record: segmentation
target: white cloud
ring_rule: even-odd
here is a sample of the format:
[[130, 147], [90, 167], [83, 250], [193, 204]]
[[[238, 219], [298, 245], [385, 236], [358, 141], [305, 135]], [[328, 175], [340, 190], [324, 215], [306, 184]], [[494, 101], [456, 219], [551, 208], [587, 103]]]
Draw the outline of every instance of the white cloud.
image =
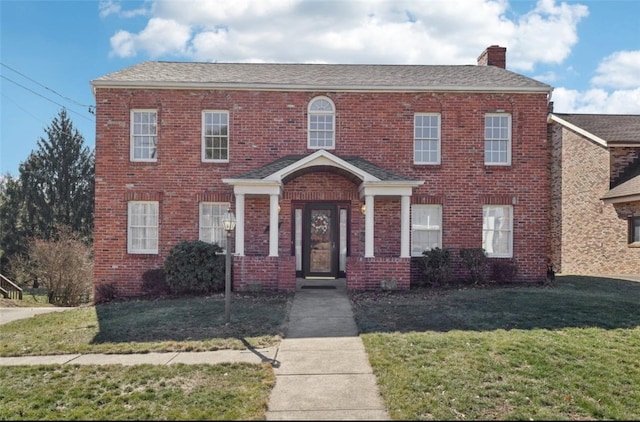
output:
[[[558, 63], [565, 59], [577, 40], [576, 29], [581, 19], [587, 15], [587, 7], [577, 4], [558, 3], [554, 0], [540, 0], [530, 12], [518, 18], [506, 18], [510, 8], [508, 0], [467, 0], [463, 2], [411, 0], [236, 0], [188, 1], [156, 0], [146, 8], [152, 16], [143, 30], [128, 29], [124, 38], [121, 31], [112, 37], [112, 55], [127, 57], [146, 54], [156, 57], [163, 54], [172, 54], [190, 60], [217, 61], [314, 62], [341, 63], [453, 64], [474, 64], [479, 54], [489, 45], [499, 44], [508, 48], [508, 68], [530, 71], [537, 62]], [[120, 3], [104, 2], [104, 9], [123, 15], [128, 12], [120, 9]]]
[[635, 88], [640, 87], [640, 50], [634, 51], [619, 51], [614, 53], [602, 60], [596, 71], [596, 75], [590, 82], [595, 86], [618, 88], [626, 89], [627, 88]]
[[562, 88], [557, 88], [553, 91], [552, 98], [554, 105], [554, 111], [560, 113], [583, 113], [606, 114], [640, 114], [640, 88], [608, 92], [602, 89], [590, 89], [584, 92]]
[[127, 18], [131, 18], [137, 16], [143, 16], [149, 13], [149, 10], [143, 7], [135, 9], [122, 11], [121, 1], [111, 0], [100, 0], [98, 7], [100, 12], [99, 14], [101, 18], [105, 18], [111, 15], [116, 15], [120, 17]]

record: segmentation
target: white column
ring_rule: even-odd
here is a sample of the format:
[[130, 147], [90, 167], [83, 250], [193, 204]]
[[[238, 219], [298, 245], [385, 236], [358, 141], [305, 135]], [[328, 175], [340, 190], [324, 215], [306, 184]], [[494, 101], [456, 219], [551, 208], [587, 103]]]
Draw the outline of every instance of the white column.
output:
[[365, 200], [365, 257], [374, 257], [374, 197], [371, 195], [366, 195]]
[[236, 221], [235, 236], [236, 234], [235, 243], [235, 254], [238, 256], [244, 256], [244, 244], [245, 224], [244, 220], [245, 202], [245, 194], [235, 194], [236, 202]]
[[270, 226], [269, 235], [269, 256], [278, 256], [278, 203], [279, 195], [271, 194], [270, 197], [270, 211], [269, 228]]
[[401, 213], [400, 217], [401, 225], [401, 239], [400, 258], [406, 258], [410, 257], [410, 196], [401, 196]]

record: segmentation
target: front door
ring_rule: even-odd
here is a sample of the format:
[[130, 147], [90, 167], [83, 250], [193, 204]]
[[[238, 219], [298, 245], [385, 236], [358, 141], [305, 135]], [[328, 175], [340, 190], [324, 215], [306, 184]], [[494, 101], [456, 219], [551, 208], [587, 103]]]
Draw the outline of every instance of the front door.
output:
[[338, 219], [337, 210], [335, 204], [312, 203], [306, 205], [305, 209], [304, 240], [304, 248], [303, 270], [305, 278], [336, 278], [338, 271]]

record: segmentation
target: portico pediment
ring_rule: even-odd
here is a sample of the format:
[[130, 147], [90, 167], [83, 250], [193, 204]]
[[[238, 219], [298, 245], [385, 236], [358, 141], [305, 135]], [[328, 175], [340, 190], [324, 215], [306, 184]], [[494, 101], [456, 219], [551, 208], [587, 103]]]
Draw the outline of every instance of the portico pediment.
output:
[[359, 157], [339, 157], [325, 150], [319, 150], [307, 156], [285, 156], [267, 165], [235, 177], [223, 179], [225, 183], [234, 186], [234, 194], [251, 194], [266, 195], [279, 194], [285, 181], [301, 172], [306, 172], [313, 168], [332, 168], [341, 173], [349, 175], [360, 182], [359, 188], [360, 196], [371, 195], [390, 195], [395, 196], [410, 195], [413, 188], [423, 185], [424, 181], [411, 180], [388, 171]]

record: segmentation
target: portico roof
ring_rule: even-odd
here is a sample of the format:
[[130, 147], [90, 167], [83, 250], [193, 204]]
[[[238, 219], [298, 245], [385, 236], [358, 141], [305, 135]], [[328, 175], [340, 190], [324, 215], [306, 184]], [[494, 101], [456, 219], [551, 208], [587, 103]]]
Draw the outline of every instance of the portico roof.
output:
[[235, 193], [254, 194], [279, 194], [284, 183], [303, 172], [313, 171], [319, 168], [328, 168], [358, 183], [361, 196], [370, 195], [410, 195], [413, 188], [423, 185], [424, 181], [413, 180], [389, 171], [360, 157], [339, 157], [325, 150], [319, 150], [309, 155], [288, 155], [280, 158], [266, 165], [231, 178], [222, 179], [226, 183], [233, 186]]

